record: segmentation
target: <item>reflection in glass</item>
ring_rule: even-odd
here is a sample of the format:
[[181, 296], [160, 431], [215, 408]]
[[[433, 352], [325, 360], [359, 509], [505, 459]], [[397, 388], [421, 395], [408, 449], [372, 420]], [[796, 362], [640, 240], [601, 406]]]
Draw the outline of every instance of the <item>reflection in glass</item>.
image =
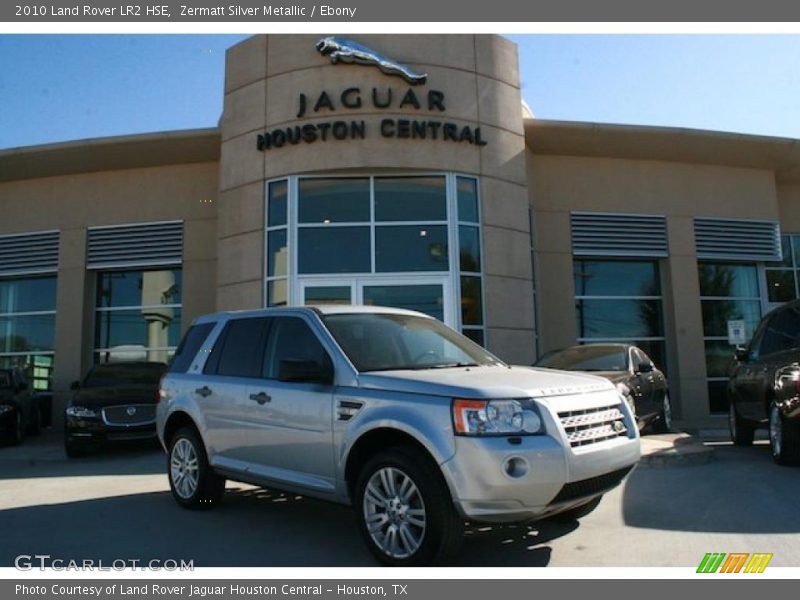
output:
[[462, 276], [460, 280], [461, 284], [461, 295], [462, 323], [465, 325], [481, 325], [483, 313], [482, 308], [481, 278], [477, 277]]
[[654, 261], [608, 261], [574, 260], [575, 295], [581, 296], [661, 296], [658, 272], [658, 264]]
[[388, 285], [364, 286], [363, 291], [363, 301], [365, 305], [384, 306], [413, 310], [427, 314], [442, 321], [444, 320], [444, 309], [443, 286], [437, 285], [418, 285], [410, 286]]
[[315, 286], [313, 287], [306, 287], [304, 291], [305, 305], [336, 304], [351, 304], [351, 286]]
[[447, 219], [445, 177], [411, 177], [389, 178], [375, 178], [375, 221], [443, 221]]
[[443, 225], [421, 226], [380, 226], [375, 229], [375, 248], [376, 272], [436, 271], [448, 271], [447, 227]]
[[181, 286], [182, 274], [180, 269], [168, 270], [134, 271], [111, 271], [98, 273], [97, 294], [96, 306], [101, 308], [110, 307], [131, 307], [148, 305], [181, 304]]
[[461, 177], [457, 177], [457, 184], [458, 221], [478, 223], [478, 203], [477, 180], [473, 178]]
[[279, 279], [281, 280], [269, 281], [267, 284], [267, 307], [282, 306], [286, 306], [288, 301], [287, 284], [287, 279]]
[[705, 356], [707, 372], [707, 377], [728, 377], [732, 368], [735, 364], [734, 355], [734, 348], [728, 344], [727, 340], [705, 340]]
[[298, 232], [299, 240], [298, 269], [300, 274], [355, 273], [371, 272], [370, 249], [370, 228], [361, 226], [345, 227], [332, 227], [300, 228]]
[[97, 313], [97, 324], [95, 332], [95, 349], [111, 350], [116, 360], [143, 360], [165, 362], [170, 358], [168, 348], [177, 346], [180, 340], [181, 312], [180, 308], [158, 308], [152, 309], [143, 308], [134, 310], [101, 311]]
[[792, 240], [793, 251], [794, 259], [794, 264], [796, 268], [800, 269], [800, 235], [791, 236]]
[[484, 333], [482, 329], [463, 329], [462, 334], [474, 342], [481, 346], [485, 346], [484, 339]]
[[710, 300], [706, 299], [702, 301], [703, 329], [705, 336], [711, 336], [728, 337], [728, 327], [727, 322], [731, 320], [744, 320], [746, 334], [748, 339], [753, 335], [761, 317], [761, 311], [760, 300]]
[[299, 184], [298, 215], [300, 223], [366, 222], [370, 220], [370, 189], [369, 178], [321, 178], [319, 179], [300, 179]]
[[623, 299], [601, 300], [576, 300], [576, 306], [578, 329], [578, 338], [624, 338], [657, 337], [663, 336], [663, 330], [661, 316], [661, 300], [641, 300]]
[[276, 276], [286, 276], [288, 273], [288, 258], [287, 235], [286, 229], [281, 229], [268, 232], [268, 248], [267, 265], [268, 263], [267, 273], [269, 277]]
[[766, 270], [767, 288], [769, 302], [786, 302], [796, 298], [795, 281], [794, 271], [790, 270]]
[[470, 226], [459, 226], [460, 266], [462, 272], [481, 272], [481, 267], [480, 244], [479, 228]]
[[759, 294], [758, 290], [757, 269], [755, 265], [745, 265], [710, 263], [700, 263], [698, 267], [699, 271], [700, 289], [701, 296], [729, 297], [758, 298]]
[[0, 318], [0, 352], [25, 352], [33, 350], [54, 350], [54, 328], [55, 314], [45, 314], [43, 315], [35, 315], [4, 317]]
[[24, 354], [26, 355], [0, 356], [0, 368], [5, 369], [16, 367], [22, 369], [26, 377], [31, 384], [33, 390], [38, 391], [46, 391], [52, 389], [52, 383], [54, 359], [53, 354]]
[[727, 381], [707, 381], [709, 400], [709, 411], [713, 414], [727, 413], [729, 408], [728, 387]]
[[267, 221], [268, 227], [287, 225], [288, 185], [286, 180], [272, 182], [269, 184], [268, 199], [268, 217]]
[[57, 280], [55, 276], [18, 279], [6, 279], [0, 280], [0, 313], [11, 313], [41, 311], [56, 310], [56, 284]]

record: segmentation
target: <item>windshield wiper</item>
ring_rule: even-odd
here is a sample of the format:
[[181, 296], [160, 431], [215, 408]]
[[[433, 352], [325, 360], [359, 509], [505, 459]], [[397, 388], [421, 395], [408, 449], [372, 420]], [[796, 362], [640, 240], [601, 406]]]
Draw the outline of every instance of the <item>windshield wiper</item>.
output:
[[457, 362], [453, 363], [441, 364], [436, 365], [420, 366], [419, 369], [437, 369], [450, 368], [467, 367], [471, 367], [480, 366], [476, 363], [472, 362]]
[[454, 363], [439, 364], [423, 365], [401, 365], [371, 369], [360, 371], [363, 373], [399, 370], [421, 370], [436, 369], [480, 366], [476, 363], [460, 362]]

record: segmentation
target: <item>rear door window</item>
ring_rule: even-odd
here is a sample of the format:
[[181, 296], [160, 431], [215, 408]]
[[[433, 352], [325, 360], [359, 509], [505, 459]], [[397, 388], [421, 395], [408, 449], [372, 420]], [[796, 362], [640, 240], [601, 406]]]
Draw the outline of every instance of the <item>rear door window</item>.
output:
[[271, 318], [263, 318], [244, 318], [234, 319], [228, 322], [214, 347], [204, 370], [208, 374], [236, 377], [260, 377], [262, 363], [264, 342]]
[[211, 331], [214, 327], [216, 323], [210, 322], [192, 326], [186, 333], [177, 349], [169, 368], [169, 372], [182, 373], [187, 372], [195, 357]]

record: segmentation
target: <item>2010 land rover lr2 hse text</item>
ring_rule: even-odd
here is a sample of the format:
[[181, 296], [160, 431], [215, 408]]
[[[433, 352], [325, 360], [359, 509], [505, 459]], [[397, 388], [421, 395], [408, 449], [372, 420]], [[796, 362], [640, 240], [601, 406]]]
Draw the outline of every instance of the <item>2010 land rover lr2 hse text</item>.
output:
[[458, 548], [465, 520], [494, 523], [519, 522], [559, 515], [573, 519], [587, 514], [597, 506], [603, 493], [619, 484], [639, 459], [639, 438], [634, 418], [616, 388], [605, 379], [551, 370], [510, 366], [435, 319], [416, 312], [376, 307], [322, 306], [221, 313], [198, 318], [186, 334], [161, 385], [157, 417], [158, 434], [167, 452], [168, 477], [175, 501], [187, 508], [209, 508], [222, 499], [226, 478], [353, 505], [364, 540], [377, 559], [387, 565], [421, 565], [440, 561]]

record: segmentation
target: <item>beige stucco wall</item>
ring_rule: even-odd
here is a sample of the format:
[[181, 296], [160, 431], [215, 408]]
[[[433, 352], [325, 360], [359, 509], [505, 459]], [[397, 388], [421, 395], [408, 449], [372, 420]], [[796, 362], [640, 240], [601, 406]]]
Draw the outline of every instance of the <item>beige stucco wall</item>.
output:
[[[697, 216], [766, 219], [778, 219], [779, 211], [774, 172], [765, 170], [659, 161], [534, 154], [528, 155], [530, 201], [535, 210], [535, 240], [539, 315], [543, 315], [539, 332], [542, 352], [574, 344], [577, 333], [574, 306], [570, 222], [570, 210], [666, 215], [670, 259], [660, 260], [671, 393], [680, 416], [687, 419], [698, 419], [708, 415], [702, 320], [692, 218]], [[790, 218], [791, 209], [785, 208], [785, 219]]]
[[216, 250], [216, 206], [218, 165], [214, 162], [110, 171], [0, 182], [0, 204], [6, 217], [0, 221], [0, 234], [60, 229], [60, 241], [55, 332], [55, 365], [53, 386], [56, 402], [53, 416], [60, 418], [70, 382], [81, 377], [92, 362], [95, 278], [85, 269], [87, 227], [94, 226], [170, 220], [184, 220], [183, 277], [183, 305], [182, 324], [185, 329], [194, 317], [215, 310]]
[[[411, 86], [399, 77], [385, 75], [373, 66], [333, 64], [314, 49], [320, 35], [273, 35], [251, 37], [228, 51], [226, 61], [225, 106], [221, 123], [222, 143], [220, 170], [218, 301], [220, 309], [252, 308], [263, 305], [263, 180], [303, 173], [454, 171], [476, 175], [481, 178], [488, 347], [510, 361], [531, 363], [534, 355], [534, 328], [525, 153], [516, 45], [498, 36], [484, 35], [358, 35], [357, 41], [429, 75], [427, 84], [414, 86], [423, 108], [397, 108], [398, 100]], [[274, 128], [337, 120], [366, 120], [367, 139], [304, 143], [259, 152], [256, 148], [256, 135]], [[378, 132], [382, 118], [427, 118], [480, 127], [486, 146], [437, 140], [385, 139]], [[299, 93], [305, 93], [312, 105], [323, 89], [339, 107], [339, 96], [345, 87], [361, 87], [364, 107], [323, 112], [322, 116], [297, 118]], [[392, 108], [376, 109], [367, 102], [373, 88], [393, 87], [395, 98]], [[424, 100], [429, 89], [444, 92], [446, 111], [429, 110]]]
[[800, 234], [800, 182], [793, 184], [780, 184], [777, 189], [782, 232], [791, 233]]

